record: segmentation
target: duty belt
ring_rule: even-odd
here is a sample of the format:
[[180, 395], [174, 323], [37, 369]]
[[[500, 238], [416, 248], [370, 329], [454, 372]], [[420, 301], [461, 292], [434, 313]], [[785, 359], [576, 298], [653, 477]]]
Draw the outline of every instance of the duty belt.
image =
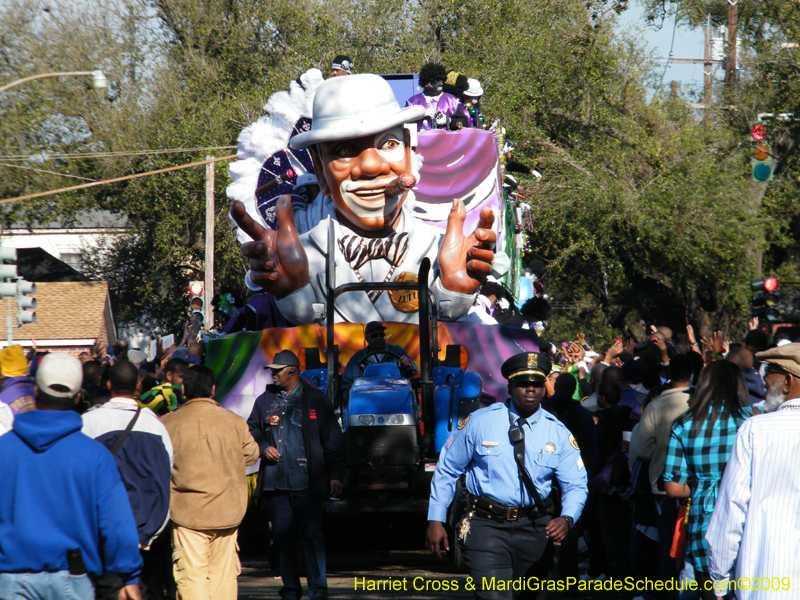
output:
[[527, 507], [508, 506], [498, 502], [486, 496], [482, 496], [478, 497], [468, 493], [464, 514], [472, 514], [477, 517], [487, 519], [496, 522], [512, 522], [526, 517], [531, 520], [535, 520], [544, 516], [550, 514], [549, 507], [547, 511], [543, 512], [538, 511], [535, 506]]

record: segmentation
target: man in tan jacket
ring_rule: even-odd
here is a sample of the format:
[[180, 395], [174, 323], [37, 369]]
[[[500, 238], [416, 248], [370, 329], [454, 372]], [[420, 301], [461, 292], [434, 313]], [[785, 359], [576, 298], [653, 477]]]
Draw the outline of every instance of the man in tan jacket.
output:
[[174, 461], [171, 483], [170, 511], [173, 524], [173, 568], [180, 600], [235, 600], [237, 596], [237, 578], [240, 566], [236, 549], [237, 529], [245, 514], [247, 503], [246, 467], [255, 463], [259, 457], [259, 448], [249, 431], [246, 421], [234, 413], [221, 407], [214, 399], [214, 374], [208, 367], [194, 366], [184, 373], [183, 392], [186, 403], [162, 419], [173, 443]]

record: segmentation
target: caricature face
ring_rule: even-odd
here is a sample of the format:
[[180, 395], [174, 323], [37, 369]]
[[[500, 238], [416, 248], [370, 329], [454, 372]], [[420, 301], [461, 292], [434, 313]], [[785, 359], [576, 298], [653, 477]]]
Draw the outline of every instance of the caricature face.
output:
[[443, 89], [443, 82], [439, 80], [427, 83], [424, 87], [424, 93], [429, 96], [436, 96], [442, 93]]
[[405, 131], [402, 125], [377, 134], [351, 139], [322, 143], [317, 146], [317, 153], [313, 153], [316, 163], [318, 157], [320, 164], [315, 166], [315, 171], [323, 176], [319, 180], [321, 189], [324, 194], [332, 197], [335, 209], [341, 219], [351, 228], [362, 235], [375, 237], [386, 235], [393, 227], [400, 213], [405, 194], [385, 197], [384, 188], [400, 175], [411, 172], [411, 157], [410, 148], [405, 142]]

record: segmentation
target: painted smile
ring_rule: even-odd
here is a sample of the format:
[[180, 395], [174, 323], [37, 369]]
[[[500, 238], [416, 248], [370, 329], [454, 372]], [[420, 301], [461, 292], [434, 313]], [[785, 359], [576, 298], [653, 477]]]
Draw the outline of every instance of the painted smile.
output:
[[[357, 214], [364, 212], [370, 213], [377, 211], [382, 212], [387, 203], [387, 198], [385, 194], [386, 188], [395, 178], [383, 178], [378, 180], [362, 181], [343, 181], [340, 187], [342, 197], [351, 209]], [[388, 203], [393, 207], [399, 199], [399, 196], [391, 196]]]

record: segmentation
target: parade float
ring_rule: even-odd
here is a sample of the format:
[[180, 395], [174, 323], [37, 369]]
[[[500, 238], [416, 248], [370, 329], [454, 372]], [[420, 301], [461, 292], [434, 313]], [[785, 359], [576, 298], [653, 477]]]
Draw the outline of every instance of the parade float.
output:
[[[502, 187], [502, 129], [417, 130], [425, 110], [395, 97], [389, 85], [377, 75], [355, 75], [325, 80], [314, 68], [268, 99], [263, 117], [242, 131], [228, 191], [244, 254], [251, 260], [245, 283], [254, 291], [271, 293], [290, 326], [234, 334], [210, 340], [206, 362], [217, 374], [217, 398], [221, 404], [247, 418], [256, 399], [272, 381], [265, 367], [279, 350], [292, 349], [301, 359], [304, 378], [325, 391], [341, 418], [348, 444], [348, 478], [344, 500], [334, 503], [339, 511], [380, 510], [395, 511], [424, 510], [438, 454], [453, 431], [463, 426], [472, 411], [507, 396], [499, 365], [519, 351], [539, 351], [535, 330], [468, 322], [465, 317], [475, 301], [480, 284], [491, 274], [516, 293], [519, 289], [519, 213]], [[341, 371], [355, 352], [364, 348], [364, 325], [371, 321], [382, 321], [393, 344], [402, 346], [420, 369], [418, 378], [404, 379], [389, 356], [387, 364], [369, 365], [348, 395], [341, 394]], [[320, 190], [316, 195], [297, 192], [315, 180]]]

